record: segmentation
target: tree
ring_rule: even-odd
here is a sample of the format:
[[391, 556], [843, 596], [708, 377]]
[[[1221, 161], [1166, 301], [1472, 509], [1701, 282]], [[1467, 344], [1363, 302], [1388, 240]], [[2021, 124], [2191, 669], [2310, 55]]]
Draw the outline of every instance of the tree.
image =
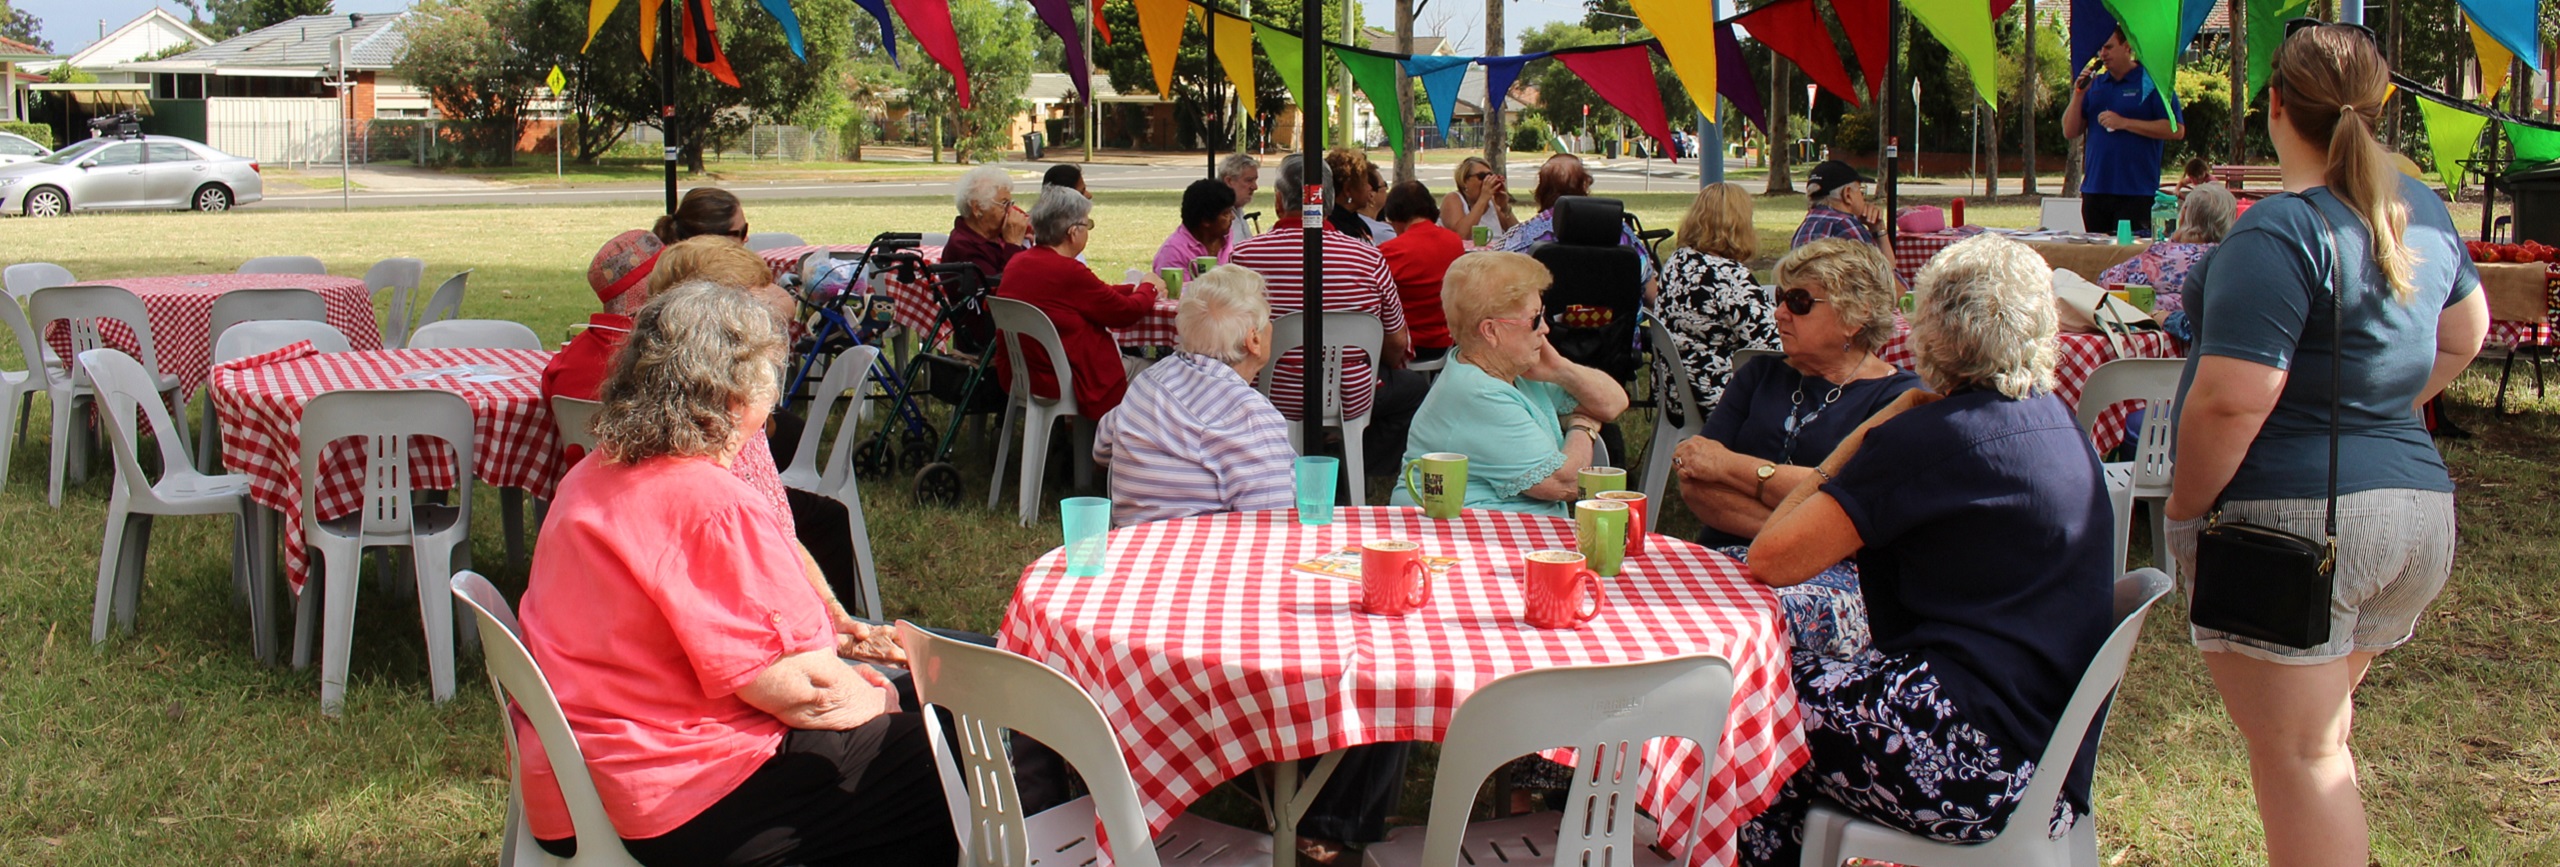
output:
[[958, 156], [962, 162], [990, 160], [1007, 148], [1013, 118], [1028, 109], [1021, 97], [1028, 86], [1035, 41], [1032, 9], [1018, 0], [975, 0], [951, 4], [952, 19], [972, 88], [972, 107], [959, 109], [953, 77], [910, 42], [902, 50], [910, 108], [927, 116], [955, 118], [958, 127], [952, 131]]
[[298, 16], [332, 14], [332, 0], [176, 0], [180, 6], [189, 10], [191, 24], [208, 35], [220, 39], [273, 25]]
[[53, 44], [39, 35], [42, 28], [42, 21], [31, 12], [23, 9], [8, 8], [5, 3], [0, 3], [0, 11], [6, 14], [0, 16], [0, 38], [5, 38], [33, 46], [47, 53], [54, 52]]
[[[1232, 83], [1227, 82], [1222, 67], [1214, 67], [1201, 17], [1193, 14], [1185, 28], [1174, 68], [1172, 90], [1178, 144], [1188, 149], [1202, 141], [1201, 119], [1206, 112], [1222, 110]], [[1110, 76], [1115, 88], [1125, 93], [1150, 93], [1155, 90], [1153, 68], [1138, 34], [1135, 6], [1128, 0], [1107, 0], [1103, 17], [1118, 40], [1106, 46], [1097, 35], [1093, 62]], [[1275, 115], [1289, 103], [1287, 90], [1267, 60], [1254, 63], [1257, 107], [1262, 115]], [[1252, 18], [1298, 34], [1302, 0], [1266, 0], [1252, 4]], [[1340, 4], [1322, 1], [1318, 6], [1321, 17], [1320, 29], [1330, 40], [1342, 32]], [[1341, 71], [1327, 50], [1324, 77], [1326, 83], [1338, 82]], [[1222, 150], [1234, 147], [1226, 133], [1234, 127], [1222, 123], [1214, 133]], [[1209, 0], [1214, 6], [1234, 13], [1236, 6], [1232, 0]], [[1309, 74], [1308, 87], [1319, 91], [1315, 75]], [[1322, 92], [1308, 94], [1321, 103]]]
[[[742, 86], [730, 87], [690, 64], [678, 61], [674, 123], [683, 138], [681, 157], [690, 172], [701, 173], [704, 145], [733, 140], [758, 123], [795, 122], [840, 112], [843, 106], [837, 70], [846, 53], [856, 9], [848, 0], [793, 0], [802, 27], [808, 59], [794, 57], [780, 27], [751, 0], [712, 0], [723, 48]], [[539, 59], [545, 71], [555, 61], [570, 75], [573, 62], [586, 64], [573, 78], [578, 101], [598, 123], [646, 126], [663, 130], [657, 63], [646, 63], [639, 54], [636, 4], [619, 4], [583, 57], [577, 51], [585, 39], [585, 3], [574, 0], [537, 0], [529, 5], [566, 7], [572, 27], [553, 26], [553, 38], [568, 33], [559, 54]], [[660, 14], [675, 15], [680, 8], [672, 1]], [[919, 51], [908, 61], [911, 68], [923, 57]]]
[[447, 118], [446, 137], [458, 140], [465, 163], [509, 165], [522, 129], [523, 112], [549, 68], [516, 41], [545, 23], [529, 14], [537, 7], [508, 0], [422, 0], [402, 25], [408, 46], [395, 68], [402, 77], [426, 91], [440, 114]]

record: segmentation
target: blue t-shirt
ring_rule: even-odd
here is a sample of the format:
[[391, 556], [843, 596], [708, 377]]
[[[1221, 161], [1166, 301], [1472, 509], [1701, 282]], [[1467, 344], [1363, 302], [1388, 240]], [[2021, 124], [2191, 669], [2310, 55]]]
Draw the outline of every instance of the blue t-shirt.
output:
[[2453, 492], [2449, 474], [2413, 404], [2425, 385], [2435, 360], [2440, 311], [2478, 291], [2481, 281], [2441, 200], [2417, 180], [2401, 177], [2400, 193], [2412, 216], [2403, 241], [2416, 255], [2411, 300], [2397, 300], [2371, 259], [2366, 225], [2324, 188], [2266, 199], [2250, 209], [2215, 251], [2191, 270], [2182, 297], [2197, 338], [2180, 383], [2180, 410], [2201, 356], [2213, 354], [2288, 370], [2284, 389], [2223, 494], [2225, 500], [2326, 499], [2332, 342], [2330, 286], [2342, 257], [2353, 274], [2343, 286], [2347, 315], [2340, 328], [2347, 350], [2340, 368], [2338, 494], [2388, 488]]
[[[1536, 499], [1524, 491], [1561, 470], [1564, 462], [1562, 417], [1580, 405], [1561, 385], [1522, 378], [1514, 382], [1499, 381], [1454, 352], [1412, 418], [1404, 459], [1409, 462], [1436, 451], [1465, 454], [1468, 462], [1463, 506], [1570, 517], [1570, 502]], [[1392, 505], [1415, 505], [1400, 481], [1389, 498]]]
[[2081, 110], [2086, 129], [2083, 192], [2092, 194], [2153, 196], [2159, 187], [2165, 141], [2122, 130], [2110, 131], [2097, 122], [2100, 114], [2109, 110], [2131, 120], [2161, 120], [2170, 116], [2145, 69], [2135, 65], [2120, 80], [2100, 72], [2082, 97]]
[[[1988, 390], [1966, 390], [1906, 412], [1870, 431], [1858, 453], [1821, 490], [1837, 501], [1864, 541], [1857, 560], [1875, 648], [1886, 655], [1914, 653], [1929, 664], [1945, 697], [1977, 728], [2039, 758], [2082, 675], [2112, 628], [2113, 516], [2099, 462], [2067, 406], [2048, 393], [2017, 401]], [[2095, 750], [2084, 748], [2065, 789], [2075, 804], [2086, 805], [2088, 766]], [[2044, 807], [2018, 813], [2041, 829]]]
[[[1753, 359], [1731, 376], [1720, 399], [1703, 424], [1702, 435], [1733, 451], [1783, 465], [1813, 466], [1826, 458], [1849, 433], [1906, 391], [1923, 386], [1920, 378], [1899, 368], [1889, 376], [1853, 381], [1841, 389], [1841, 396], [1827, 406], [1823, 403], [1834, 384], [1804, 375], [1774, 356]], [[1709, 546], [1746, 545], [1752, 540], [1707, 527], [1702, 529], [1700, 544]], [[1797, 418], [1796, 440], [1791, 452], [1786, 444], [1789, 417]]]

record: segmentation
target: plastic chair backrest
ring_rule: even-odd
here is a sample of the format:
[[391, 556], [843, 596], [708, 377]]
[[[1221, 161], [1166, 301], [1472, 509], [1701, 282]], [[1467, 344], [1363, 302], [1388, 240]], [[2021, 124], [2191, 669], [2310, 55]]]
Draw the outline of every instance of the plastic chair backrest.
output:
[[[902, 620], [897, 626], [919, 700], [951, 714], [964, 767], [965, 792], [966, 804], [955, 803], [951, 818], [965, 852], [962, 864], [995, 867], [1028, 864], [1028, 839], [1004, 732], [1017, 731], [1058, 752], [1085, 779], [1117, 864], [1127, 867], [1156, 867], [1159, 862], [1122, 749], [1108, 719], [1083, 688], [1040, 662], [1006, 651], [941, 638]], [[935, 759], [948, 785], [953, 751], [945, 745], [942, 726], [927, 724]]]
[[469, 527], [474, 469], [474, 418], [469, 402], [458, 393], [433, 389], [343, 390], [322, 393], [305, 404], [299, 428], [300, 507], [304, 533], [324, 532], [315, 502], [322, 456], [332, 442], [349, 437], [364, 438], [359, 532], [366, 536], [404, 536], [414, 531], [412, 462], [413, 438], [442, 439], [456, 454], [455, 493], [451, 500], [459, 511], [459, 526]]
[[[44, 366], [45, 345], [16, 296], [12, 295], [5, 304], [0, 304], [0, 321], [4, 321], [21, 358], [22, 369], [28, 371], [41, 371]], [[32, 377], [29, 381], [40, 391], [46, 381], [45, 376], [40, 374]]]
[[471, 269], [467, 269], [446, 279], [432, 293], [411, 331], [442, 320], [458, 318]]
[[420, 258], [385, 258], [372, 265], [364, 277], [368, 299], [387, 289], [392, 294], [386, 299], [387, 321], [384, 334], [405, 336], [410, 329], [412, 295], [418, 291], [422, 283], [425, 264]]
[[266, 256], [249, 259], [236, 269], [238, 274], [276, 274], [323, 275], [327, 273], [325, 265], [318, 258], [310, 256]]
[[[879, 350], [876, 346], [863, 345], [848, 348], [831, 360], [808, 405], [806, 427], [790, 460], [781, 472], [786, 484], [814, 482], [821, 492], [832, 495], [850, 482], [851, 469], [850, 455], [856, 441], [862, 439], [857, 431], [869, 405], [860, 392], [878, 360]], [[854, 395], [833, 441], [825, 446], [824, 459], [820, 457], [822, 435], [835, 406], [849, 391]]]
[[2095, 369], [2085, 382], [2074, 414], [2084, 436], [2092, 436], [2100, 415], [2115, 403], [2126, 401], [2148, 401], [2163, 404], [2174, 399], [2185, 361], [2177, 359], [2124, 358], [2106, 362]]
[[301, 288], [267, 288], [228, 291], [216, 297], [209, 315], [209, 345], [218, 345], [221, 337], [229, 328], [241, 322], [265, 320], [298, 320], [326, 322], [328, 310], [326, 299], [313, 290]]
[[1760, 348], [1753, 347], [1736, 350], [1732, 355], [1730, 369], [1737, 372], [1747, 363], [1757, 358], [1768, 356], [1777, 357], [1783, 362], [1784, 352], [1778, 349]]
[[1438, 764], [1422, 864], [1428, 867], [1456, 867], [1477, 788], [1493, 771], [1519, 756], [1562, 746], [1578, 750], [1553, 864], [1627, 864], [1648, 841], [1634, 839], [1635, 815], [1642, 752], [1649, 739], [1672, 737], [1693, 740], [1711, 764], [1731, 704], [1733, 673], [1728, 661], [1706, 653], [1635, 663], [1531, 669], [1496, 679], [1470, 693], [1449, 721]]
[[38, 289], [69, 285], [77, 282], [70, 271], [58, 264], [29, 262], [11, 265], [0, 271], [0, 284], [5, 284], [6, 293], [20, 301]]
[[769, 249], [792, 246], [805, 246], [806, 242], [797, 234], [774, 232], [750, 233], [744, 241], [744, 246], [749, 250], [758, 252]]
[[582, 753], [555, 694], [526, 645], [511, 606], [487, 580], [475, 572], [461, 571], [450, 577], [450, 593], [473, 611], [479, 622], [477, 630], [505, 731], [512, 751], [514, 726], [507, 710], [510, 698], [535, 730], [565, 801], [576, 836], [576, 856], [569, 862], [582, 867], [637, 867], [605, 812]]
[[445, 319], [421, 325], [411, 337], [408, 349], [510, 349], [544, 350], [541, 339], [532, 329], [520, 323], [504, 320]]
[[[28, 300], [32, 328], [40, 333], [56, 321], [64, 321], [70, 337], [71, 355], [108, 346], [100, 332], [99, 320], [111, 319], [123, 323], [134, 335], [139, 359], [147, 370], [158, 371], [159, 365], [146, 308], [138, 297], [121, 287], [98, 285], [48, 287], [34, 292]], [[74, 367], [74, 380], [80, 376]]]
[[[2149, 608], [2170, 590], [2172, 582], [2163, 571], [2147, 567], [2124, 574], [2113, 582], [2112, 598], [2115, 626], [2085, 671], [2059, 720], [2043, 754], [2038, 758], [2034, 777], [2017, 802], [2021, 808], [2012, 816], [2032, 818], [2032, 831], [2041, 832], [2047, 816], [2056, 800], [2085, 739], [2100, 738], [2104, 732], [2092, 729], [2098, 713], [2110, 702], [2125, 673]], [[2030, 833], [2019, 838], [2043, 843], [2042, 833]], [[1994, 845], [2011, 835], [2003, 833], [1985, 846]]]
[[[1666, 390], [1669, 395], [1656, 395], [1656, 401], [1670, 401], [1664, 405], [1675, 409], [1679, 418], [1693, 428], [1703, 421], [1697, 402], [1697, 391], [1690, 378], [1690, 372], [1681, 356], [1681, 351], [1668, 330], [1659, 320], [1649, 319], [1645, 325], [1648, 340], [1656, 355], [1661, 357], [1670, 374]], [[1737, 353], [1734, 362], [1737, 370], [1742, 357]]]
[[127, 497], [144, 502], [156, 501], [152, 479], [143, 469], [139, 459], [140, 425], [146, 419], [151, 431], [155, 431], [164, 475], [173, 479], [200, 477], [188, 452], [185, 437], [169, 433], [178, 430], [159, 394], [156, 378], [129, 355], [110, 347], [85, 351], [78, 355], [79, 363], [94, 384], [99, 408], [107, 420], [106, 431], [117, 470], [116, 484]]
[[351, 342], [340, 331], [326, 323], [304, 320], [254, 320], [236, 324], [224, 331], [215, 346], [212, 358], [215, 364], [276, 350], [303, 341], [311, 341], [315, 350], [322, 353], [342, 353], [352, 351]]
[[575, 446], [591, 452], [598, 447], [597, 437], [593, 431], [593, 422], [600, 410], [601, 402], [554, 394], [549, 400], [560, 441], [564, 447]]
[[2085, 231], [2082, 210], [2082, 200], [2078, 198], [2063, 198], [2049, 197], [2042, 200], [2040, 220], [2040, 228], [2049, 231]]
[[926, 232], [919, 235], [919, 246], [942, 247], [947, 246], [949, 242], [949, 237], [948, 233]]
[[1061, 339], [1053, 321], [1039, 307], [1017, 300], [990, 296], [985, 299], [985, 308], [1000, 336], [1000, 342], [1013, 372], [1011, 392], [1014, 398], [1031, 400], [1031, 379], [1020, 342], [1021, 337], [1031, 338], [1047, 355], [1060, 390], [1057, 402], [1073, 405], [1072, 372]]
[[[1381, 358], [1384, 326], [1376, 316], [1362, 312], [1326, 311], [1324, 315], [1325, 348], [1324, 364], [1331, 375], [1329, 381], [1322, 384], [1324, 413], [1328, 421], [1341, 420], [1344, 406], [1344, 358], [1347, 348], [1360, 348], [1373, 361]], [[1305, 319], [1302, 311], [1282, 315], [1273, 321], [1270, 356], [1255, 378], [1256, 389], [1275, 402], [1298, 400], [1296, 395], [1272, 395], [1273, 383], [1280, 358], [1289, 351], [1303, 349], [1305, 342]]]

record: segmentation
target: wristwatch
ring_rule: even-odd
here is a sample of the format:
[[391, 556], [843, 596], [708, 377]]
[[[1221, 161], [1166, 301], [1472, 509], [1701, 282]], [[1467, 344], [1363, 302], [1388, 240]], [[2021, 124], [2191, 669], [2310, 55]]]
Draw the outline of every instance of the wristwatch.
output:
[[1755, 499], [1763, 497], [1767, 483], [1775, 475], [1776, 465], [1772, 463], [1760, 465], [1754, 472], [1757, 482], [1755, 489]]

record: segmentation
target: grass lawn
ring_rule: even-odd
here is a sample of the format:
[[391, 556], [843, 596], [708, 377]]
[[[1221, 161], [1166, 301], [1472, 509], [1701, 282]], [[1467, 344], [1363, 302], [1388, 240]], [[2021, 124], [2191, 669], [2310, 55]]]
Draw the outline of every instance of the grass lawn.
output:
[[[495, 711], [474, 651], [465, 652], [457, 700], [429, 705], [413, 602], [365, 586], [345, 717], [320, 717], [315, 675], [252, 663], [244, 615], [230, 603], [225, 520], [161, 519], [136, 632], [93, 649], [85, 641], [108, 480], [97, 474], [55, 511], [43, 503], [47, 408], [38, 401], [33, 436], [12, 460], [0, 498], [0, 864], [486, 864], [495, 858], [506, 789]], [[2514, 417], [2489, 412], [2497, 368], [2482, 364], [2453, 387], [2454, 413], [2478, 436], [2444, 446], [2460, 491], [2463, 538], [2454, 577], [2408, 648], [2383, 658], [2362, 692], [2358, 744], [2378, 864], [2535, 864], [2560, 860], [2560, 552], [2560, 401], [2510, 394]], [[654, 207], [624, 206], [356, 211], [352, 214], [250, 209], [223, 215], [117, 215], [0, 222], [9, 261], [57, 261], [85, 279], [227, 270], [249, 255], [316, 254], [345, 276], [389, 255], [425, 258], [431, 281], [474, 267], [466, 316], [520, 320], [555, 340], [594, 307], [582, 270], [603, 238], [653, 219]], [[2184, 608], [2174, 598], [2153, 617], [2109, 731], [2096, 785], [2103, 851], [2110, 864], [2179, 865], [2261, 861], [2243, 750], [2183, 632]], [[882, 480], [864, 492], [892, 614], [993, 633], [1021, 565], [1056, 543], [1055, 508], [1034, 529], [970, 504], [947, 512], [914, 504], [902, 480]], [[948, 197], [754, 204], [756, 228], [839, 242], [948, 225]], [[1103, 192], [1092, 262], [1106, 276], [1143, 264], [1174, 221], [1176, 194]], [[506, 568], [495, 496], [486, 496], [474, 534], [475, 558], [512, 595], [524, 577]], [[1796, 199], [1763, 200], [1763, 248], [1778, 247], [1801, 211]], [[1630, 196], [1648, 226], [1673, 225], [1684, 194]], [[988, 448], [964, 437], [961, 460], [973, 493], [983, 496]], [[2012, 225], [2033, 217], [2025, 204], [1970, 208], [1977, 222]], [[1696, 522], [1675, 510], [1665, 530], [1688, 533]]]

